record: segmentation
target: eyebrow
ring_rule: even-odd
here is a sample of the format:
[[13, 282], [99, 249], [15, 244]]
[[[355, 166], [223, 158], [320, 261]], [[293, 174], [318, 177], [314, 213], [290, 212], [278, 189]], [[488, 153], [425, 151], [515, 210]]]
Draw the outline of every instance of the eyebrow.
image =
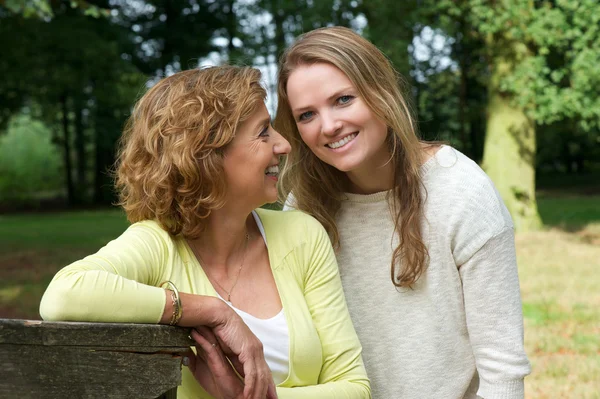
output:
[[[352, 86], [348, 86], [338, 90], [328, 97], [327, 96], [327, 101], [329, 101], [342, 95], [342, 93], [349, 92], [354, 92], [356, 91], [354, 87]], [[303, 106], [305, 107], [301, 107], [292, 109], [292, 114], [301, 113], [311, 108], [311, 106]]]
[[271, 122], [271, 118], [270, 116], [262, 119], [258, 122], [256, 123], [255, 128], [257, 129], [262, 127], [267, 124], [270, 124]]

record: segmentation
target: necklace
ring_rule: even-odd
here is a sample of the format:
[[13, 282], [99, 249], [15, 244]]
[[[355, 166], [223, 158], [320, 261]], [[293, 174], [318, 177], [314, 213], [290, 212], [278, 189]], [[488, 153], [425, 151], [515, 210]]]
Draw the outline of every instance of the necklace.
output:
[[[247, 251], [248, 244], [249, 240], [249, 234], [247, 231], [245, 234], [245, 243], [244, 250], [241, 262], [236, 275], [234, 282], [229, 290], [225, 289], [216, 279], [212, 278], [205, 272], [210, 281], [216, 283], [218, 287], [222, 289], [227, 295], [227, 302], [231, 304], [231, 295], [239, 279], [240, 274], [243, 267]], [[191, 245], [192, 249], [194, 253], [198, 258], [202, 264], [207, 264], [203, 260], [196, 248], [195, 245]]]

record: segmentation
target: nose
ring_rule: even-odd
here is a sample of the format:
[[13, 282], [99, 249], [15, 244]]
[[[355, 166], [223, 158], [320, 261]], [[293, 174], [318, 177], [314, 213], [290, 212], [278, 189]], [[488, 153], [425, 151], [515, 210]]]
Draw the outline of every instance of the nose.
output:
[[329, 136], [335, 136], [339, 131], [342, 127], [342, 122], [338, 119], [330, 112], [322, 112], [320, 116], [321, 118], [321, 130], [322, 134]]
[[275, 138], [275, 143], [273, 147], [273, 150], [274, 154], [279, 155], [284, 155], [288, 154], [291, 150], [291, 146], [289, 142], [278, 132], [274, 130]]

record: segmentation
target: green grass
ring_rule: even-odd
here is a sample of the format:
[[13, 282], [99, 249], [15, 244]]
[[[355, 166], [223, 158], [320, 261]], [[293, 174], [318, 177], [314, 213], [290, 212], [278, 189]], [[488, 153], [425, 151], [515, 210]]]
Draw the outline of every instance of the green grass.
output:
[[600, 195], [578, 196], [556, 196], [540, 195], [538, 199], [538, 209], [544, 225], [554, 227], [560, 227], [566, 229], [579, 229], [593, 223], [600, 223]]
[[128, 225], [124, 213], [118, 209], [108, 210], [56, 213], [39, 213], [16, 215], [0, 215], [0, 254], [17, 250], [29, 250], [33, 249], [46, 250], [81, 248], [89, 249], [102, 246], [109, 240], [114, 238], [124, 231]]
[[[569, 193], [544, 193], [539, 196], [538, 207], [546, 228], [542, 231], [516, 235], [516, 240], [525, 327], [525, 346], [533, 368], [532, 374], [526, 378], [526, 398], [600, 398], [600, 283], [600, 195], [577, 195]], [[64, 265], [95, 251], [120, 234], [128, 225], [123, 214], [117, 210], [0, 216], [0, 317], [38, 318], [37, 308], [43, 291], [54, 274]]]
[[54, 213], [39, 213], [16, 215], [0, 215], [0, 317], [14, 317], [35, 319], [39, 318], [38, 311], [39, 300], [52, 277], [60, 268], [97, 250], [126, 230], [128, 223], [123, 213], [117, 209], [93, 211]]
[[600, 398], [600, 282], [600, 195], [586, 195], [578, 196], [570, 192], [554, 196], [548, 194], [539, 196], [538, 207], [545, 226], [544, 231], [516, 235], [516, 240], [525, 327], [525, 346], [534, 371], [526, 380], [526, 397], [531, 398]]

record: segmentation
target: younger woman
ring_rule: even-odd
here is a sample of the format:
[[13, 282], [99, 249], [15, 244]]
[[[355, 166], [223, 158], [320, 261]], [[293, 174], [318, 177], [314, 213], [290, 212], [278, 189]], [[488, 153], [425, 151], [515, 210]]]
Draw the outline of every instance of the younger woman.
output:
[[531, 371], [523, 346], [523, 326], [512, 220], [491, 181], [477, 165], [458, 151], [448, 146], [429, 145], [420, 141], [406, 101], [400, 90], [398, 75], [384, 55], [371, 43], [349, 29], [334, 27], [314, 30], [302, 36], [282, 55], [278, 87], [279, 100], [275, 126], [291, 142], [291, 148], [282, 177], [282, 193], [289, 206], [311, 214], [324, 225], [338, 251], [337, 258], [351, 316], [364, 349], [365, 365], [372, 384], [373, 398], [523, 398], [523, 377]]

